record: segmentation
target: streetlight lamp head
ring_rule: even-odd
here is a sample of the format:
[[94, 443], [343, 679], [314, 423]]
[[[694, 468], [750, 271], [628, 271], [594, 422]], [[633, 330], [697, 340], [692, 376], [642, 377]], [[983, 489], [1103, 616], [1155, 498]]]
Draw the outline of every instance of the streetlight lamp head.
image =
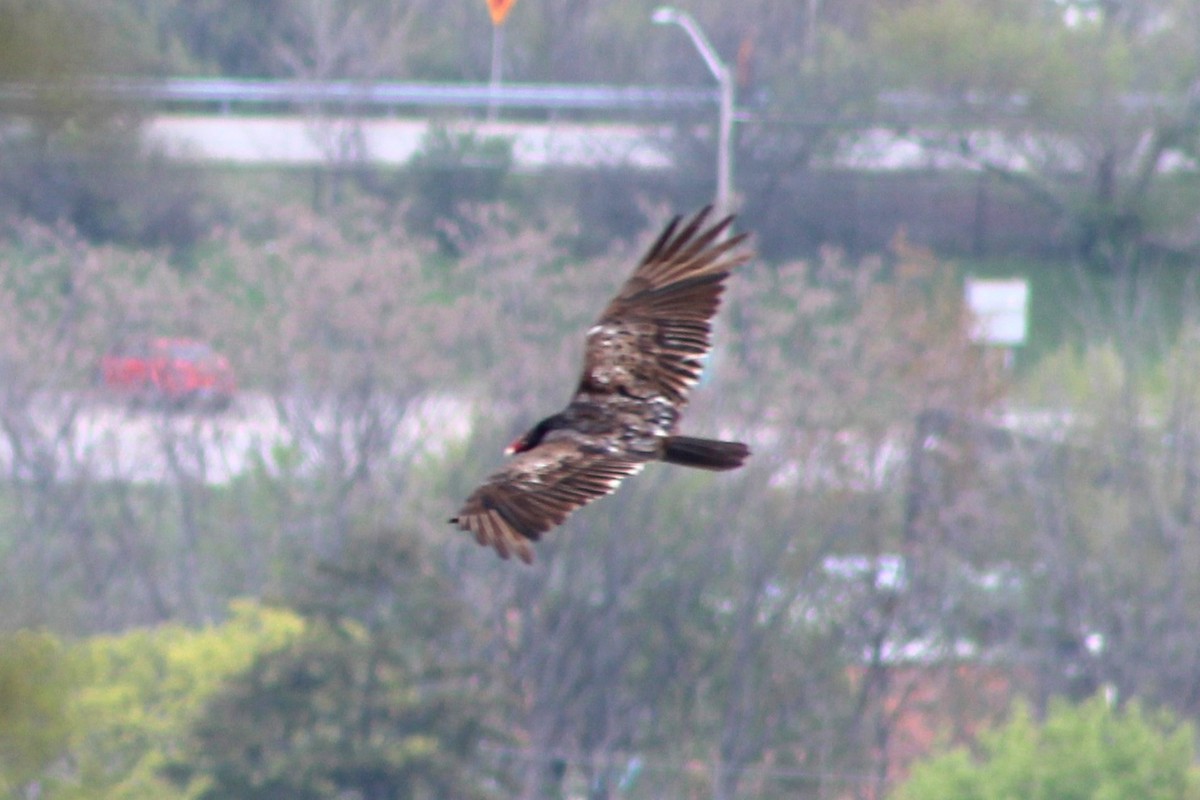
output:
[[652, 22], [661, 25], [678, 22], [679, 16], [679, 11], [673, 7], [665, 6], [660, 6], [652, 13]]
[[677, 24], [682, 28], [698, 51], [718, 84], [719, 90], [718, 153], [717, 182], [715, 204], [719, 215], [723, 216], [729, 212], [732, 182], [732, 139], [734, 116], [734, 76], [729, 67], [724, 63], [698, 23], [688, 12], [664, 5], [654, 9], [651, 18], [653, 23], [662, 25]]

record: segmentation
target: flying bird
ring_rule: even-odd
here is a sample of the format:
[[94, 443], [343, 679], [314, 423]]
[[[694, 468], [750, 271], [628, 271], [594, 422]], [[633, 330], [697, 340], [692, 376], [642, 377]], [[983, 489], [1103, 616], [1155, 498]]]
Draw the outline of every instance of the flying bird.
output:
[[690, 390], [702, 372], [702, 359], [711, 349], [711, 321], [718, 308], [724, 284], [733, 269], [753, 256], [743, 245], [747, 234], [725, 237], [733, 216], [704, 227], [712, 207], [706, 207], [684, 224], [679, 216], [671, 220], [587, 334], [582, 376], [567, 408], [546, 418], [511, 443], [505, 452], [513, 458], [476, 488], [451, 523], [473, 534], [480, 545], [493, 547], [504, 560], [514, 554], [527, 564], [533, 561], [532, 543], [578, 508], [614, 491], [623, 479], [640, 471], [647, 462], [656, 461], [710, 470], [729, 470], [741, 466], [751, 452], [745, 444], [680, 435], [675, 433]]

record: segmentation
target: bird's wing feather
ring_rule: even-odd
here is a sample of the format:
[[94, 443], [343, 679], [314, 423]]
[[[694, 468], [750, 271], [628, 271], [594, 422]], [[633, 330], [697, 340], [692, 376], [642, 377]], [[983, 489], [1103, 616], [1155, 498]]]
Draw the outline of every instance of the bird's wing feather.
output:
[[545, 443], [512, 458], [473, 492], [451, 523], [474, 534], [479, 544], [493, 547], [503, 559], [515, 554], [528, 564], [533, 560], [532, 541], [539, 539], [541, 534], [562, 523], [571, 512], [596, 499], [612, 492], [625, 477], [637, 473], [644, 465], [640, 462], [587, 451], [574, 441], [560, 440]]
[[678, 407], [686, 403], [688, 392], [700, 377], [703, 356], [711, 349], [711, 320], [718, 308], [725, 281], [732, 269], [750, 259], [751, 252], [739, 248], [747, 237], [743, 234], [719, 241], [733, 217], [703, 228], [710, 209], [705, 208], [680, 228], [680, 217], [666, 227], [588, 333], [583, 372], [577, 391], [591, 394], [618, 393], [641, 398], [664, 397]]

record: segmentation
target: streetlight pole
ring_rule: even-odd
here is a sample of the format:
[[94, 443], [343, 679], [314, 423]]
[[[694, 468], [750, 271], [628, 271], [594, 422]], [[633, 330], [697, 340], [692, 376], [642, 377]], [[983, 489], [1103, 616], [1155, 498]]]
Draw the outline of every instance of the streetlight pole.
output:
[[488, 121], [495, 121], [497, 114], [497, 96], [502, 80], [503, 46], [503, 24], [494, 24], [493, 28], [492, 45], [492, 55], [489, 86], [490, 95], [487, 116]]
[[668, 6], [662, 6], [653, 11], [652, 20], [657, 25], [677, 24], [686, 32], [717, 82], [719, 90], [719, 122], [717, 154], [717, 180], [715, 206], [719, 219], [731, 212], [732, 173], [733, 169], [733, 131], [735, 96], [735, 85], [733, 72], [720, 58], [715, 49], [695, 19], [687, 12]]

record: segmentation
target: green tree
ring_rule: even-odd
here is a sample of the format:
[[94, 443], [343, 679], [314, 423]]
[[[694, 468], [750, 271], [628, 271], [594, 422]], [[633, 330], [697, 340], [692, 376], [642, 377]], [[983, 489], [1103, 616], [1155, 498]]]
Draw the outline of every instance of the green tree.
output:
[[909, 779], [895, 794], [897, 800], [998, 800], [1017, 797], [1052, 800], [1137, 798], [1147, 800], [1192, 800], [1200, 796], [1200, 771], [1194, 765], [1194, 733], [1190, 725], [1178, 723], [1170, 714], [1146, 712], [1135, 702], [1116, 710], [1103, 697], [1097, 696], [1077, 706], [1061, 700], [1053, 701], [1044, 722], [1035, 721], [1026, 705], [1017, 705], [1010, 722], [981, 736], [976, 756], [961, 747], [916, 765]]
[[1171, 204], [1173, 195], [1164, 169], [1175, 156], [1194, 153], [1200, 114], [1196, 77], [1200, 56], [1200, 17], [1193, 3], [1165, 0], [1143, 3], [1046, 3], [1039, 0], [922, 0], [880, 12], [872, 29], [872, 47], [885, 88], [920, 92], [900, 114], [905, 128], [916, 124], [928, 144], [960, 157], [995, 178], [1017, 186], [1061, 223], [1076, 253], [1092, 267], [1119, 273], [1135, 267], [1151, 246], [1163, 247], [1189, 218], [1187, 208]]
[[201, 630], [174, 624], [87, 639], [72, 650], [80, 671], [79, 688], [68, 696], [72, 723], [64, 768], [42, 777], [42, 796], [49, 799], [106, 796], [129, 800], [192, 796], [197, 786], [174, 787], [163, 778], [163, 767], [180, 752], [190, 721], [228, 676], [245, 668], [257, 654], [280, 647], [300, 633], [304, 624], [295, 614], [246, 602], [233, 603], [230, 620]]
[[35, 102], [32, 107], [40, 110], [42, 116], [59, 120], [74, 117], [87, 108], [79, 85], [81, 81], [103, 73], [122, 74], [139, 70], [148, 52], [137, 18], [118, 0], [87, 2], [83, 0], [0, 0], [0, 81], [19, 82], [32, 89]]
[[141, 141], [140, 116], [134, 103], [116, 100], [94, 90], [97, 76], [137, 74], [155, 70], [151, 26], [123, 0], [44, 0], [0, 0], [0, 83], [19, 84], [0, 107], [0, 199], [0, 213], [33, 218], [46, 223], [68, 222], [92, 239], [177, 248], [192, 244], [209, 221], [202, 206], [199, 179], [183, 170], [172, 170]]
[[199, 796], [207, 798], [325, 798], [351, 793], [365, 800], [435, 797], [483, 797], [490, 778], [479, 753], [490, 708], [479, 689], [478, 670], [461, 659], [459, 613], [450, 587], [431, 569], [412, 540], [388, 530], [377, 536], [351, 538], [341, 555], [320, 565], [294, 601], [309, 623], [306, 633], [281, 650], [265, 654], [214, 697], [192, 730], [192, 746], [175, 771], [181, 782], [200, 781], [206, 788]]
[[64, 749], [70, 729], [70, 714], [67, 699], [78, 678], [70, 655], [57, 639], [47, 633], [22, 631], [0, 637], [0, 795], [9, 795], [34, 777]]

